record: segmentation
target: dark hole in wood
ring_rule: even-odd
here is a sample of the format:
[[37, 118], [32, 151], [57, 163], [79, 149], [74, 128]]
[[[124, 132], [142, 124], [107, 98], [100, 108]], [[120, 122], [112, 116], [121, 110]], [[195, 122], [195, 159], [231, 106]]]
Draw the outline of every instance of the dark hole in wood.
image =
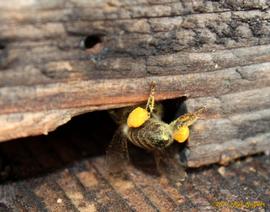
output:
[[102, 35], [94, 34], [95, 35], [90, 35], [85, 38], [82, 43], [82, 47], [85, 49], [90, 49], [94, 48], [97, 44], [102, 43]]

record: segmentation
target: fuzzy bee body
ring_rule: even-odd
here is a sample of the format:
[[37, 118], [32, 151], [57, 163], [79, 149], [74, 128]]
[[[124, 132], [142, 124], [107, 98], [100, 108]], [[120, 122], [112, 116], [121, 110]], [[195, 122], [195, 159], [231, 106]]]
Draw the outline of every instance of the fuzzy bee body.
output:
[[151, 118], [145, 122], [144, 125], [138, 128], [129, 128], [126, 126], [124, 126], [124, 133], [133, 144], [141, 148], [152, 151], [157, 150], [162, 150], [172, 144], [174, 140], [173, 141], [172, 134], [172, 128], [167, 124], [163, 122], [156, 118]]
[[168, 175], [172, 181], [177, 182], [183, 180], [186, 176], [183, 168], [178, 162], [174, 161], [174, 154], [167, 155], [165, 149], [171, 145], [175, 141], [182, 143], [188, 139], [189, 133], [189, 126], [193, 124], [197, 120], [199, 115], [204, 111], [204, 107], [192, 113], [187, 113], [168, 123], [166, 123], [161, 119], [163, 114], [162, 105], [160, 104], [155, 104], [154, 97], [154, 85], [153, 85], [145, 108], [138, 106], [109, 111], [111, 116], [119, 126], [115, 133], [107, 150], [107, 163], [111, 173], [118, 175], [117, 174], [124, 172], [123, 164], [129, 161], [127, 141], [129, 141], [136, 146], [154, 153], [156, 163], [158, 169], [161, 174]]

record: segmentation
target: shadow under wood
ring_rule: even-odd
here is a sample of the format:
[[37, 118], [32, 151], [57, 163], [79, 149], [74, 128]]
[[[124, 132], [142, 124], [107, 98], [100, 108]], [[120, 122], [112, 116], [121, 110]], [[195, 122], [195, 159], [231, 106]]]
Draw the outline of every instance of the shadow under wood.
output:
[[103, 112], [95, 112], [82, 115], [75, 117], [68, 123], [60, 127], [56, 130], [48, 135], [31, 137], [5, 142], [0, 144], [0, 181], [7, 180], [17, 180], [34, 177], [52, 172], [58, 169], [62, 169], [86, 158], [95, 157], [105, 154], [105, 150], [117, 126], [114, 123], [104, 110]]
[[[117, 126], [105, 110], [81, 115], [74, 118], [68, 123], [60, 127], [55, 131], [46, 136], [40, 136], [24, 138], [11, 141], [0, 144], [0, 182], [9, 181], [14, 181], [41, 176], [63, 168], [75, 165], [82, 160], [105, 155], [106, 148], [110, 142]], [[135, 167], [144, 171], [152, 175], [157, 175], [156, 168], [152, 155], [141, 149], [135, 147], [131, 144], [129, 144], [132, 162]], [[163, 102], [165, 109], [165, 117], [164, 121], [168, 122], [174, 119], [176, 114], [187, 112], [184, 103], [185, 98], [179, 98], [181, 99], [169, 100]], [[177, 151], [180, 152], [185, 149], [185, 145], [176, 145]], [[184, 162], [186, 157], [181, 157]]]

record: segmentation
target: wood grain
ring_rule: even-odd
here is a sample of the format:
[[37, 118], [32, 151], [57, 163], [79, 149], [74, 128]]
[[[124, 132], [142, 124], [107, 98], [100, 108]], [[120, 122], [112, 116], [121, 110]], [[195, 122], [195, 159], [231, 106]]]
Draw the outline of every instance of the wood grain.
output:
[[[227, 151], [227, 145], [233, 145], [237, 149], [244, 147], [248, 148], [248, 142], [254, 138], [260, 147], [241, 152], [236, 157], [267, 150], [269, 126], [270, 49], [270, 3], [266, 1], [206, 1], [197, 0], [179, 1], [162, 0], [156, 1], [148, 0], [126, 1], [108, 0], [96, 1], [63, 1], [57, 0], [45, 1], [27, 1], [13, 0], [0, 2], [0, 141], [33, 135], [46, 134], [69, 120], [76, 115], [91, 111], [120, 107], [145, 101], [149, 91], [149, 84], [155, 80], [158, 85], [156, 96], [158, 100], [187, 96], [187, 109], [191, 111], [204, 104], [208, 109], [201, 120], [192, 128], [192, 135], [189, 145], [191, 153], [189, 166], [197, 166], [219, 161], [218, 157]], [[214, 148], [216, 144], [219, 149], [212, 158], [212, 152], [206, 152], [207, 148]]]

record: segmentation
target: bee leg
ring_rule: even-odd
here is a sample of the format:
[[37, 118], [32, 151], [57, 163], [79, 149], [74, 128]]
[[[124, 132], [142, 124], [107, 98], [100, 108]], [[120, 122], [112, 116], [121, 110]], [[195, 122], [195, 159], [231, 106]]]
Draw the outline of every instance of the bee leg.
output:
[[155, 151], [154, 153], [154, 157], [157, 168], [157, 169], [160, 173], [160, 168], [161, 154], [159, 151]]
[[146, 110], [151, 114], [152, 114], [155, 106], [155, 100], [154, 96], [155, 92], [156, 84], [157, 83], [153, 82], [151, 84], [151, 89], [150, 94], [148, 98], [148, 100], [146, 106]]
[[164, 177], [165, 176], [169, 182], [170, 183], [176, 186], [180, 186], [182, 181], [184, 181], [186, 176], [186, 173], [183, 166], [170, 154], [168, 152], [162, 151], [156, 151], [155, 153], [154, 151], [155, 162], [156, 160], [157, 169], [161, 176], [162, 177]]
[[199, 119], [201, 114], [206, 111], [206, 107], [202, 107], [200, 108], [196, 111], [192, 113], [193, 112], [189, 112], [187, 113], [182, 115], [175, 120], [170, 123], [170, 125], [174, 127], [176, 129], [181, 126], [186, 126], [188, 127], [192, 125]]

